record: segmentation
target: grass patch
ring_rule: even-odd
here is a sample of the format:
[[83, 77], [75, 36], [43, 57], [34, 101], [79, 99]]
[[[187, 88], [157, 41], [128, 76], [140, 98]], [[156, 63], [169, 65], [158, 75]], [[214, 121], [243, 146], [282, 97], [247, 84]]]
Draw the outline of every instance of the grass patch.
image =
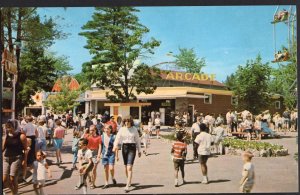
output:
[[177, 140], [175, 138], [175, 134], [173, 131], [173, 133], [165, 135], [161, 135], [162, 138], [167, 139], [173, 141]]

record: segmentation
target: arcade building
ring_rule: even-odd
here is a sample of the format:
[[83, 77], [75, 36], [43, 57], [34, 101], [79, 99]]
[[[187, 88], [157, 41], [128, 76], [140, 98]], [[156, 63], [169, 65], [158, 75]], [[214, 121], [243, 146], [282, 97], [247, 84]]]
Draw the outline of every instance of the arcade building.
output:
[[[151, 103], [151, 105], [142, 106], [140, 110], [138, 107], [130, 107], [130, 115], [135, 116], [142, 116], [142, 120], [146, 120], [150, 117], [150, 113], [153, 111], [160, 113], [161, 122], [165, 125], [171, 125], [172, 118], [172, 114], [178, 111], [181, 113], [188, 112], [191, 119], [193, 118], [196, 110], [201, 113], [205, 113], [226, 114], [229, 108], [231, 110], [236, 102], [232, 92], [226, 89], [224, 84], [215, 80], [215, 75], [213, 74], [209, 75], [205, 74], [189, 73], [172, 71], [170, 72], [163, 72], [161, 76], [162, 80], [157, 84], [157, 88], [153, 94], [143, 94], [136, 95], [138, 103]], [[106, 97], [106, 93], [110, 90], [102, 90], [93, 85], [91, 90], [86, 92], [85, 97], [85, 113], [104, 113], [105, 110], [110, 110], [110, 107], [105, 106], [109, 102]]]

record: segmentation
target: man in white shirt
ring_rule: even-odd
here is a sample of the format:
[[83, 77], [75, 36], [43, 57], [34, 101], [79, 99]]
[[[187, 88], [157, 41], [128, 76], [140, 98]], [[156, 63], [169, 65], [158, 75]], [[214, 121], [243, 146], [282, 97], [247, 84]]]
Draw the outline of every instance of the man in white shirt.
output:
[[198, 158], [198, 154], [197, 150], [199, 145], [195, 142], [194, 141], [196, 137], [200, 134], [200, 130], [201, 118], [199, 115], [196, 119], [196, 122], [192, 125], [191, 129], [192, 133], [193, 145], [193, 150], [194, 154], [193, 152], [194, 159], [197, 159]]
[[23, 131], [27, 138], [31, 139], [31, 144], [27, 159], [27, 164], [30, 166], [33, 162], [35, 159], [35, 153], [36, 137], [38, 136], [37, 127], [32, 123], [33, 121], [33, 117], [27, 117], [26, 119], [28, 122], [25, 126], [23, 130]]
[[207, 165], [206, 165], [208, 158], [210, 154], [210, 148], [213, 142], [212, 136], [208, 133], [208, 126], [203, 123], [201, 123], [200, 126], [200, 134], [196, 137], [195, 141], [198, 145], [199, 143], [198, 152], [198, 156], [201, 167], [202, 172], [203, 176], [203, 179], [201, 183], [206, 184], [208, 184], [207, 169]]
[[151, 114], [151, 118], [153, 123], [154, 123], [155, 117], [155, 111], [152, 111]]
[[214, 130], [215, 137], [214, 139], [214, 143], [215, 153], [218, 154], [222, 154], [222, 141], [224, 137], [224, 132], [226, 131], [222, 128], [222, 124], [221, 122], [217, 122], [216, 125], [217, 126]]
[[160, 129], [161, 121], [159, 116], [158, 115], [154, 121], [155, 126], [156, 130], [157, 139], [159, 139], [160, 138], [159, 133]]
[[97, 125], [97, 120], [96, 115], [92, 117], [92, 119], [93, 125]]

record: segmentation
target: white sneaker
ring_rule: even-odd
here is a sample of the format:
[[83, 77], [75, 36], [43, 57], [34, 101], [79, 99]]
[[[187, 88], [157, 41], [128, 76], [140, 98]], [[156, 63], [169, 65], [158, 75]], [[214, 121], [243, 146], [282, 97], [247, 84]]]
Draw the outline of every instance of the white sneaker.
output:
[[124, 189], [125, 192], [129, 192], [130, 191], [129, 186], [126, 186]]
[[178, 180], [176, 179], [175, 178], [174, 186], [176, 187], [180, 186], [178, 184]]
[[201, 183], [204, 184], [208, 184], [208, 178], [207, 177], [203, 177], [203, 179]]

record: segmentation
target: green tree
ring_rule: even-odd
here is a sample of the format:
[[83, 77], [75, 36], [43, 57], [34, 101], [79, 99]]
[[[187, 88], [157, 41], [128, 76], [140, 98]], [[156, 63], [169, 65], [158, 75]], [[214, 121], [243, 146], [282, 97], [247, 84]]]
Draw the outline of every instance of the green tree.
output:
[[262, 110], [268, 107], [270, 100], [268, 90], [268, 81], [270, 77], [271, 69], [268, 63], [263, 64], [261, 58], [259, 54], [255, 60], [248, 60], [245, 66], [238, 66], [238, 69], [234, 75], [229, 77], [234, 77], [231, 88], [238, 99], [238, 103], [237, 108], [241, 110], [246, 109], [255, 114], [258, 114]]
[[22, 66], [20, 66], [20, 70], [23, 74], [19, 74], [19, 84], [16, 89], [17, 93], [16, 94], [17, 99], [16, 100], [17, 107], [19, 111], [26, 106], [33, 103], [30, 97], [38, 91], [51, 91], [52, 88], [56, 80], [63, 75], [67, 74], [67, 73], [71, 68], [68, 63], [64, 57], [58, 57], [52, 54], [45, 54], [45, 51], [41, 48], [31, 47], [27, 47], [26, 51], [24, 51], [21, 57]]
[[189, 49], [185, 48], [179, 48], [179, 54], [174, 56], [176, 58], [175, 62], [177, 67], [181, 69], [185, 69], [187, 71], [185, 72], [196, 73], [202, 73], [201, 71], [204, 66], [206, 66], [206, 63], [204, 58], [199, 59], [196, 55], [193, 48]]
[[[96, 8], [91, 20], [86, 23], [82, 28], [83, 32], [79, 34], [87, 38], [87, 45], [85, 46], [93, 56], [91, 61], [83, 64], [83, 70], [92, 83], [96, 83], [101, 89], [108, 88], [114, 93], [106, 95], [111, 101], [128, 102], [136, 98], [134, 91], [138, 93], [153, 93], [156, 88], [155, 84], [160, 77], [159, 71], [157, 68], [149, 67], [144, 64], [135, 64], [137, 60], [148, 54], [154, 54], [154, 48], [159, 46], [160, 42], [152, 38], [148, 41], [144, 41], [144, 35], [149, 32], [148, 28], [139, 23], [139, 18], [134, 14], [140, 11], [131, 7], [112, 7], [108, 8]], [[152, 74], [154, 76], [148, 76]]]
[[[39, 90], [43, 90], [48, 91], [50, 87], [57, 78], [59, 76], [69, 70], [70, 70], [70, 66], [68, 67], [64, 64], [67, 60], [60, 59], [63, 57], [50, 56], [46, 51], [57, 39], [64, 39], [67, 35], [60, 30], [57, 22], [59, 18], [46, 17], [42, 19], [37, 13], [37, 8], [0, 8], [1, 22], [0, 28], [1, 34], [1, 40], [3, 48], [1, 48], [3, 51], [5, 44], [11, 52], [14, 52], [14, 41], [23, 43], [21, 49], [17, 46], [15, 52], [17, 57], [18, 71], [16, 87], [16, 108], [17, 112], [22, 111], [25, 106], [31, 103], [30, 97], [35, 94]], [[58, 74], [57, 70], [62, 70]]]
[[293, 42], [292, 46], [290, 51], [291, 57], [289, 61], [284, 63], [279, 63], [277, 68], [272, 68], [271, 78], [269, 82], [269, 92], [274, 93], [282, 95], [283, 99], [283, 103], [286, 108], [292, 109], [296, 107], [297, 103], [297, 97], [296, 92], [297, 82], [296, 84], [297, 78], [297, 57], [296, 59], [297, 53], [297, 46], [296, 42]]
[[77, 100], [77, 99], [81, 93], [85, 90], [85, 86], [81, 86], [78, 90], [70, 90], [69, 85], [71, 81], [71, 77], [69, 76], [62, 76], [58, 81], [59, 87], [60, 85], [61, 91], [59, 92], [53, 92], [56, 94], [53, 94], [49, 97], [45, 103], [45, 106], [49, 108], [55, 113], [61, 114], [72, 109], [80, 104]]
[[228, 90], [233, 90], [236, 85], [235, 82], [235, 75], [233, 72], [231, 75], [227, 76], [225, 81], [224, 82], [224, 83]]

